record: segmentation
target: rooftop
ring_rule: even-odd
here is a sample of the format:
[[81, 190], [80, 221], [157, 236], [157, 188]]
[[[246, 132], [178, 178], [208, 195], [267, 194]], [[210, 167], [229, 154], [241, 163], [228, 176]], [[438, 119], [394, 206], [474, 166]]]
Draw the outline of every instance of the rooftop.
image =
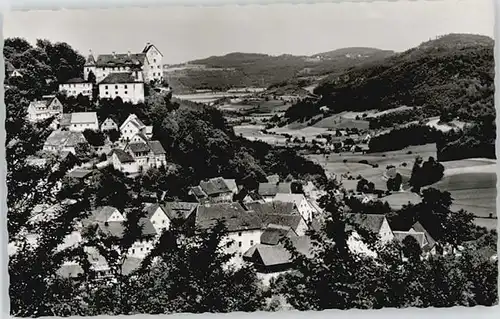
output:
[[287, 194], [291, 193], [291, 183], [271, 183], [267, 182], [269, 183], [260, 183], [258, 193], [263, 196], [274, 196], [277, 194], [282, 193]]
[[120, 149], [113, 149], [111, 153], [111, 155], [115, 153], [118, 159], [121, 163], [130, 163], [135, 161], [133, 157], [131, 155], [124, 151]]
[[134, 83], [141, 82], [134, 77], [132, 72], [114, 72], [116, 73], [111, 73], [104, 78], [99, 84], [109, 84], [128, 83]]
[[46, 146], [67, 147], [74, 147], [79, 144], [83, 144], [88, 143], [84, 136], [81, 132], [63, 131], [57, 130], [59, 131], [54, 131], [50, 134], [45, 143]]
[[71, 113], [71, 124], [89, 123], [94, 124], [94, 123], [98, 123], [97, 117], [97, 113], [95, 112], [74, 112], [76, 113]]
[[255, 212], [245, 211], [239, 203], [220, 203], [218, 204], [212, 204], [198, 205], [196, 213], [195, 222], [196, 226], [202, 229], [212, 228], [216, 224], [218, 220], [224, 221], [228, 231], [231, 232], [244, 230], [261, 229], [261, 220]]
[[135, 65], [142, 66], [146, 58], [146, 53], [126, 53], [124, 54], [103, 54], [99, 55], [96, 62], [96, 66], [100, 67], [107, 66], [113, 67], [118, 66], [131, 66]]

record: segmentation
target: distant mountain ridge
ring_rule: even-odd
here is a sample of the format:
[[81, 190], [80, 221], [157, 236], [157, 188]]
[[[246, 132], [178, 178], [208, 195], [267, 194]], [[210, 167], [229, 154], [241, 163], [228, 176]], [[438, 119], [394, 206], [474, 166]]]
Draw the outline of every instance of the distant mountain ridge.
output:
[[[335, 113], [345, 111], [363, 111], [373, 109], [385, 110], [402, 106], [430, 107], [442, 113], [449, 113], [462, 118], [472, 120], [476, 117], [495, 113], [494, 102], [494, 40], [486, 36], [467, 34], [450, 34], [427, 41], [412, 49], [375, 61], [360, 64], [337, 74], [332, 74], [323, 79], [313, 92], [322, 97], [316, 105], [318, 109], [323, 105], [327, 106]], [[289, 114], [301, 114], [295, 110]]]
[[[266, 87], [274, 84], [288, 81], [299, 78], [306, 78], [313, 79], [334, 72], [338, 72], [362, 62], [373, 61], [393, 55], [393, 51], [359, 47], [361, 48], [345, 48], [307, 56], [297, 56], [289, 54], [285, 54], [274, 56], [269, 54], [234, 52], [221, 56], [213, 56], [203, 59], [192, 60], [186, 63], [184, 69], [178, 65], [176, 71], [169, 72], [168, 67], [165, 73], [168, 81], [175, 90], [206, 89], [222, 90], [232, 87], [243, 87], [247, 86]], [[204, 66], [196, 68], [191, 66]]]

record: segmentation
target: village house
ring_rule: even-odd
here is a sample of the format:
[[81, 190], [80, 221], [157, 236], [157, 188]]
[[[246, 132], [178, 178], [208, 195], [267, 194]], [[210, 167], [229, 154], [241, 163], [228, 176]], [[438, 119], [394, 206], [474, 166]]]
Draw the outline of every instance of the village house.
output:
[[280, 183], [279, 181], [276, 183], [269, 183], [271, 182], [263, 183], [259, 183], [258, 192], [259, 195], [267, 202], [273, 201], [275, 196], [278, 194], [290, 194], [292, 193], [291, 188], [291, 183]]
[[376, 257], [376, 253], [370, 249], [356, 230], [356, 226], [359, 226], [364, 229], [372, 232], [378, 235], [382, 244], [385, 244], [394, 239], [394, 235], [384, 214], [347, 214], [348, 218], [351, 223], [347, 225], [346, 230], [351, 230], [352, 232], [348, 240], [349, 249], [353, 252], [364, 254], [369, 256]]
[[[98, 131], [99, 129], [98, 121], [96, 112], [76, 112], [71, 114], [68, 129], [74, 132], [82, 132], [88, 129], [94, 131]], [[66, 125], [65, 121], [59, 125]]]
[[59, 92], [65, 92], [67, 96], [72, 96], [76, 97], [80, 94], [87, 97], [92, 101], [93, 84], [81, 78], [72, 78], [66, 82], [59, 84]]
[[169, 217], [171, 221], [176, 220], [184, 221], [188, 219], [191, 214], [195, 212], [199, 204], [190, 202], [165, 202], [163, 205], [164, 210]]
[[260, 219], [255, 213], [246, 211], [239, 203], [218, 203], [216, 204], [199, 204], [195, 213], [190, 215], [187, 222], [198, 229], [209, 229], [215, 226], [218, 220], [223, 221], [227, 229], [227, 233], [221, 243], [227, 253], [236, 254], [231, 263], [238, 265], [242, 263], [242, 257], [244, 253], [254, 245], [259, 243], [262, 232]]
[[150, 129], [134, 114], [130, 114], [120, 127], [121, 140], [125, 141], [129, 141], [138, 134], [143, 134], [146, 138], [150, 139], [153, 135], [151, 134], [148, 134], [150, 130], [152, 132], [152, 128]]
[[261, 203], [257, 202], [250, 203], [246, 203], [245, 206], [247, 210], [255, 212], [261, 220], [263, 228], [267, 228], [270, 225], [278, 225], [290, 228], [295, 233], [300, 236], [304, 235], [308, 229], [308, 224], [299, 213], [297, 208], [294, 203], [290, 203], [276, 201], [272, 202]]
[[147, 218], [151, 223], [155, 229], [158, 234], [162, 233], [164, 229], [169, 229], [171, 221], [165, 210], [163, 206], [159, 204], [146, 204], [144, 208], [146, 215], [142, 218]]
[[6, 62], [6, 65], [7, 77], [22, 77], [22, 76], [21, 72], [17, 69], [16, 69], [12, 63], [8, 62]]
[[38, 100], [34, 101], [29, 104], [27, 111], [27, 116], [29, 121], [35, 122], [47, 119], [52, 117], [56, 117], [56, 118], [60, 117], [63, 112], [63, 106], [57, 97], [53, 96], [48, 96]]
[[[293, 269], [293, 261], [291, 253], [289, 252], [279, 240], [286, 234], [283, 232], [277, 235], [275, 233], [264, 239], [266, 243], [260, 243], [253, 246], [244, 253], [243, 260], [253, 264], [259, 278], [267, 285], [271, 279], [276, 277], [283, 273]], [[312, 244], [311, 239], [307, 236], [295, 236], [291, 235], [288, 239], [296, 250], [308, 258], [312, 258], [312, 251], [311, 253]]]
[[49, 136], [45, 142], [43, 147], [43, 151], [51, 153], [58, 153], [66, 151], [75, 154], [77, 146], [89, 145], [83, 134], [80, 132], [62, 131], [58, 130], [52, 132]]
[[138, 165], [140, 170], [146, 171], [150, 168], [159, 168], [166, 165], [166, 153], [163, 147], [159, 141], [148, 141], [144, 142], [130, 143], [125, 146], [124, 151], [129, 153]]
[[279, 175], [275, 174], [274, 175], [270, 175], [265, 178], [267, 179], [268, 183], [278, 184], [280, 182], [280, 178]]
[[113, 130], [118, 130], [119, 129], [117, 124], [113, 119], [108, 117], [108, 118], [105, 119], [101, 125], [100, 130], [103, 132]]
[[120, 149], [113, 149], [111, 153], [111, 160], [114, 169], [122, 172], [127, 175], [131, 175], [139, 173], [139, 165], [130, 154]]
[[234, 179], [225, 179], [221, 177], [212, 178], [207, 181], [201, 181], [199, 186], [192, 187], [188, 194], [194, 195], [200, 203], [207, 202], [217, 203], [222, 202], [233, 202], [233, 196], [238, 193], [238, 188]]
[[128, 72], [136, 70], [140, 72], [143, 79], [148, 82], [154, 80], [162, 82], [163, 78], [162, 60], [163, 56], [161, 52], [152, 43], [147, 43], [141, 53], [131, 53], [130, 51], [126, 53], [118, 54], [114, 52], [111, 54], [101, 54], [95, 59], [91, 51], [84, 66], [84, 76], [85, 80], [88, 80], [89, 74], [92, 72], [96, 78], [97, 83], [101, 82], [105, 77], [112, 73], [121, 72]]
[[303, 194], [287, 194], [279, 193], [275, 195], [273, 201], [279, 201], [289, 203], [294, 203], [299, 213], [308, 224], [313, 218], [316, 212], [315, 208], [312, 206]]
[[393, 232], [395, 239], [399, 241], [399, 242], [403, 242], [404, 239], [409, 236], [413, 237], [417, 242], [422, 250], [424, 255], [435, 254], [437, 247], [436, 242], [423, 226], [417, 221], [409, 230], [405, 231], [398, 231], [394, 230]]
[[128, 102], [136, 104], [144, 101], [144, 83], [139, 71], [133, 72], [126, 72], [112, 73], [106, 76], [99, 84], [99, 99], [114, 99], [119, 96], [123, 102]]
[[125, 219], [123, 215], [119, 212], [119, 210], [114, 207], [108, 206], [101, 206], [94, 210], [91, 215], [91, 219], [96, 222], [103, 222], [101, 223], [108, 222], [106, 223], [113, 222], [121, 222], [125, 221]]

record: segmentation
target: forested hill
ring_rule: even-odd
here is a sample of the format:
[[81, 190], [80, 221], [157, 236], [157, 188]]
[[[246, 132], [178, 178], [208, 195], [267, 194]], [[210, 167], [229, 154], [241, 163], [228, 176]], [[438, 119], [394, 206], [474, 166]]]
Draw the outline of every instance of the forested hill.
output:
[[436, 108], [466, 118], [494, 112], [494, 57], [493, 40], [485, 36], [465, 34], [450, 34], [423, 43], [417, 47], [376, 62], [356, 66], [339, 75], [330, 76], [316, 88], [315, 93], [322, 96], [318, 106], [326, 105], [336, 112], [347, 110], [354, 111], [362, 111], [370, 109], [391, 109], [402, 105], [413, 106], [426, 106]]
[[[181, 91], [197, 89], [207, 89], [222, 90], [234, 87], [246, 87], [250, 86], [265, 87], [278, 83], [298, 78], [316, 77], [344, 70], [362, 62], [379, 60], [395, 53], [393, 51], [381, 50], [373, 48], [345, 48], [341, 49], [307, 56], [298, 56], [287, 54], [276, 56], [264, 54], [235, 52], [220, 56], [213, 56], [203, 59], [191, 61], [184, 65], [176, 66], [178, 70], [174, 72], [166, 71], [166, 76], [174, 90]], [[190, 67], [191, 66], [203, 66], [202, 68]]]

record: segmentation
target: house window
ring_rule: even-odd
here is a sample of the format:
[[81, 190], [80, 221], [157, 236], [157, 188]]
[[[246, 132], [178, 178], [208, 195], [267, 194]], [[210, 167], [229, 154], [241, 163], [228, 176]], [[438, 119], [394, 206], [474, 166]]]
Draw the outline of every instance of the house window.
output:
[[165, 224], [165, 220], [162, 220], [162, 224]]
[[124, 92], [126, 96], [128, 93], [127, 91]]
[[238, 254], [240, 258], [241, 256], [242, 258], [242, 253], [241, 252]]
[[143, 250], [142, 246], [140, 249], [141, 253]]
[[118, 89], [118, 85], [115, 85], [115, 89]]
[[240, 242], [242, 241], [238, 242], [238, 247], [242, 247], [242, 242]]
[[226, 245], [227, 248], [230, 248], [231, 244], [231, 242], [228, 242]]
[[250, 245], [253, 246], [254, 242], [253, 240], [250, 240]]
[[135, 254], [135, 249], [132, 249], [132, 254]]
[[156, 63], [156, 59], [153, 59], [153, 62]]
[[127, 85], [125, 83], [124, 88], [127, 89]]
[[152, 224], [155, 224], [155, 220], [152, 220]]
[[242, 232], [240, 232], [239, 231], [238, 236], [242, 236]]
[[118, 95], [118, 91], [115, 91], [115, 94]]
[[108, 88], [108, 86], [106, 84], [105, 87], [106, 91]]

